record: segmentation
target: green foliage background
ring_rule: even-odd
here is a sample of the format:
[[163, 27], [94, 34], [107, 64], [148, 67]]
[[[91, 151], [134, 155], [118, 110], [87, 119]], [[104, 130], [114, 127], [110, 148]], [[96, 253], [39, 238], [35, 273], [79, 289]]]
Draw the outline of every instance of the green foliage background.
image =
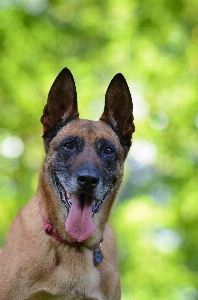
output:
[[149, 0], [145, 1], [131, 0], [108, 0], [104, 1], [92, 0], [0, 0], [1, 18], [0, 25], [1, 54], [0, 73], [1, 90], [0, 125], [0, 225], [0, 241], [2, 246], [7, 230], [18, 209], [33, 195], [36, 189], [39, 170], [44, 156], [41, 135], [42, 129], [39, 120], [50, 86], [61, 69], [66, 65], [72, 72], [76, 81], [81, 117], [86, 118], [98, 119], [102, 113], [105, 92], [112, 77], [119, 72], [123, 73], [129, 84], [134, 103], [134, 111], [136, 130], [133, 139], [133, 146], [126, 162], [125, 178], [122, 191], [112, 213], [111, 222], [116, 232], [119, 255], [122, 287], [122, 300], [193, 300], [198, 299], [198, 188], [198, 7], [197, 0]]

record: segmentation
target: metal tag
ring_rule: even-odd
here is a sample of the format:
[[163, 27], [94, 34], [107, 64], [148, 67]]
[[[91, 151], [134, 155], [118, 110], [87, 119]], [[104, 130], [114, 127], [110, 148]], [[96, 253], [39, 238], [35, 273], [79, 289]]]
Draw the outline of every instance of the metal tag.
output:
[[97, 265], [98, 264], [102, 263], [103, 259], [103, 256], [101, 251], [97, 250], [95, 250], [94, 253], [94, 261]]

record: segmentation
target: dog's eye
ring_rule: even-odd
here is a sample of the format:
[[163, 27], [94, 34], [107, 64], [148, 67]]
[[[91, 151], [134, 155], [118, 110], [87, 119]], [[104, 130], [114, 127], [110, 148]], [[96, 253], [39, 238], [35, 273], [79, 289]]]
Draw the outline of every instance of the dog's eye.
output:
[[64, 144], [64, 148], [65, 148], [70, 150], [74, 148], [74, 146], [72, 142], [67, 142]]
[[111, 147], [107, 147], [104, 149], [104, 153], [108, 155], [110, 155], [114, 152], [112, 148]]

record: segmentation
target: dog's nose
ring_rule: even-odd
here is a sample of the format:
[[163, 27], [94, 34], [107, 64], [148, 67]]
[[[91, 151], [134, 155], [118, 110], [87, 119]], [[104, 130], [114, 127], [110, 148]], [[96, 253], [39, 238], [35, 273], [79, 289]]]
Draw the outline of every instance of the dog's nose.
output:
[[77, 177], [78, 184], [83, 188], [88, 189], [93, 189], [98, 185], [100, 178], [99, 180], [99, 176], [97, 172], [92, 170], [91, 171], [89, 170], [83, 169], [79, 171]]

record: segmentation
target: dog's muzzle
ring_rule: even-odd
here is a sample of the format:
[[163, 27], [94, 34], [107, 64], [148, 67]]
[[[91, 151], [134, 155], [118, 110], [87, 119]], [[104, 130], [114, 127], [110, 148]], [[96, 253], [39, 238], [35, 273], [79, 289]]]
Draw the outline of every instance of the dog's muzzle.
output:
[[[94, 189], [98, 186], [100, 179], [97, 173], [95, 172], [89, 173], [85, 171], [87, 170], [79, 170], [77, 174], [77, 181], [79, 188], [77, 194], [81, 195], [86, 194], [84, 195], [89, 195], [91, 196], [94, 191]], [[70, 210], [72, 205], [72, 194], [68, 193], [64, 188], [59, 179], [57, 174], [55, 174], [55, 182], [57, 187], [61, 202]], [[93, 215], [99, 212], [101, 208], [106, 197], [107, 193], [106, 193], [101, 200], [95, 199], [93, 196], [93, 202], [92, 211]]]

